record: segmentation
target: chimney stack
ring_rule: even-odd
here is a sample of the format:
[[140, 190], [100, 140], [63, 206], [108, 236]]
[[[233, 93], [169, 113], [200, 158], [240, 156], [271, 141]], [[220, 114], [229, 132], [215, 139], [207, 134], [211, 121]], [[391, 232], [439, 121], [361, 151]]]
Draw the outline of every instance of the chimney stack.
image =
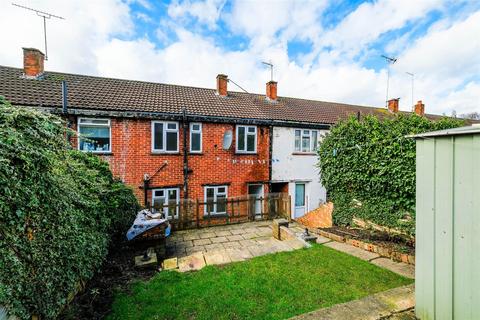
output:
[[398, 113], [399, 109], [399, 98], [395, 98], [397, 99], [392, 99], [388, 100], [388, 110], [393, 113]]
[[227, 86], [228, 80], [228, 76], [224, 74], [218, 74], [216, 78], [217, 80], [217, 84], [216, 91], [217, 95], [224, 97], [225, 97], [228, 95]]
[[414, 107], [415, 114], [416, 114], [420, 116], [424, 116], [425, 112], [425, 106], [422, 102], [421, 100], [417, 102], [417, 103]]
[[266, 96], [268, 100], [276, 101], [277, 99], [277, 82], [276, 82], [272, 80], [266, 83]]
[[44, 62], [45, 56], [40, 50], [33, 48], [23, 48], [24, 64], [24, 76], [27, 78], [32, 78], [36, 79], [41, 77], [44, 72]]

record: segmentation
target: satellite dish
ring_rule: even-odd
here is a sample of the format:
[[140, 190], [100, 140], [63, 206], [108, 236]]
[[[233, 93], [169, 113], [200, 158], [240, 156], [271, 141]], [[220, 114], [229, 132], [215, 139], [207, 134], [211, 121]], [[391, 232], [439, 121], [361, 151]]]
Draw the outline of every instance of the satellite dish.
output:
[[231, 146], [232, 145], [233, 137], [232, 130], [228, 130], [224, 133], [223, 140], [223, 144], [222, 146], [224, 150], [228, 150]]

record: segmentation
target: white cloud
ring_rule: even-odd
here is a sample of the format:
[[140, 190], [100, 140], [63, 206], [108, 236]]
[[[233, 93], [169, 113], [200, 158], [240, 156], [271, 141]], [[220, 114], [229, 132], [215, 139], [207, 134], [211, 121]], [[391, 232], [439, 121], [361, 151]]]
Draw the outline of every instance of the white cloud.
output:
[[[220, 12], [224, 2], [188, 2], [174, 3], [168, 11], [173, 20], [160, 21], [160, 29], [168, 28], [168, 32], [163, 32], [164, 47], [160, 48], [149, 38], [136, 36], [128, 4], [115, 0], [77, 2], [71, 1], [36, 1], [29, 5], [48, 11], [54, 8], [54, 13], [67, 17], [65, 21], [49, 20], [49, 60], [46, 64], [46, 69], [69, 72], [207, 87], [214, 88], [217, 73], [225, 73], [249, 91], [264, 93], [265, 83], [270, 77], [269, 70], [261, 64], [261, 60], [271, 60], [275, 66], [275, 77], [279, 82], [279, 95], [368, 105], [383, 106], [385, 97], [386, 70], [376, 71], [348, 58], [347, 52], [360, 52], [385, 32], [404, 26], [406, 21], [416, 20], [432, 8], [438, 6], [438, 2], [424, 1], [415, 8], [410, 2], [379, 1], [362, 5], [339, 24], [336, 34], [322, 31], [321, 16], [326, 4], [322, 2], [279, 2], [257, 3], [241, 1], [233, 3], [231, 13]], [[392, 72], [389, 97], [402, 97], [401, 109], [410, 110], [410, 79], [404, 71], [416, 72], [415, 100], [424, 100], [428, 112], [441, 113], [456, 109], [459, 114], [479, 110], [480, 84], [478, 79], [480, 59], [478, 60], [480, 11], [461, 18], [441, 20], [422, 37], [410, 45], [405, 41], [397, 45], [399, 60]], [[6, 3], [0, 3], [0, 30], [15, 30], [0, 33], [0, 42], [5, 44], [0, 52], [0, 65], [21, 66], [21, 46], [44, 47], [40, 18]], [[252, 42], [244, 48], [231, 51], [195, 30], [186, 30], [182, 25], [182, 20], [193, 16], [198, 22], [211, 28], [218, 28], [220, 19], [227, 23], [228, 29], [220, 32], [233, 32], [247, 37]], [[287, 51], [289, 40], [310, 40], [317, 49], [330, 44], [332, 50], [318, 50], [313, 59], [292, 60]], [[230, 83], [230, 90], [240, 90]], [[173, 31], [177, 37], [168, 36]]]
[[205, 24], [211, 29], [215, 29], [217, 20], [219, 19], [220, 13], [225, 3], [225, 0], [216, 0], [196, 1], [192, 1], [186, 0], [181, 2], [177, 1], [172, 2], [168, 7], [168, 15], [172, 18], [177, 19], [181, 18], [185, 18], [189, 16], [196, 18], [201, 24]]

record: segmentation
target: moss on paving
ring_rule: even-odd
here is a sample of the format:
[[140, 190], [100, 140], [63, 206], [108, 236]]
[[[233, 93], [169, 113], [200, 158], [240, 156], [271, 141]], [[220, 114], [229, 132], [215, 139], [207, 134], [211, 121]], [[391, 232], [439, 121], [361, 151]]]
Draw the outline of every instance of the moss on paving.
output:
[[273, 319], [281, 319], [356, 299], [381, 291], [408, 284], [413, 281], [359, 259], [320, 245], [316, 245], [311, 248], [262, 256], [243, 262], [234, 263], [224, 266], [208, 266], [198, 272], [182, 273], [171, 271], [161, 272], [149, 281], [133, 284], [130, 293], [120, 293], [116, 296], [109, 319]]

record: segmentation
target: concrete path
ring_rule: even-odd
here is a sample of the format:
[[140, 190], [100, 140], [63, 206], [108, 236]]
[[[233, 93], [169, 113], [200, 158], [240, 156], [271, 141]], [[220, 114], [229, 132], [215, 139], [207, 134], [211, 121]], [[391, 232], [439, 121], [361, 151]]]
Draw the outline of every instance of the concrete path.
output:
[[291, 318], [297, 320], [311, 320], [315, 319], [328, 320], [343, 320], [347, 319], [356, 320], [369, 320], [382, 319], [403, 311], [414, 308], [415, 304], [414, 295], [414, 284], [393, 289], [379, 293], [360, 299], [307, 313]]

